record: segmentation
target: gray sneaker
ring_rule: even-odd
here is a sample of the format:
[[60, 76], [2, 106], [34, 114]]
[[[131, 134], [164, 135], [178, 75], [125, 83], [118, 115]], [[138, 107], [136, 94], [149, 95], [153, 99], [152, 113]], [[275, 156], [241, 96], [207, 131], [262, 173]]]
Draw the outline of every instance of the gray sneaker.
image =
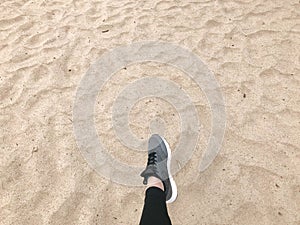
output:
[[140, 174], [144, 179], [143, 183], [146, 185], [149, 177], [152, 176], [156, 177], [162, 181], [164, 186], [166, 197], [166, 203], [170, 203], [175, 201], [177, 196], [177, 189], [175, 181], [174, 181], [170, 172], [171, 155], [171, 151], [169, 146], [165, 139], [157, 134], [153, 134], [150, 138], [148, 142], [148, 162], [145, 170]]

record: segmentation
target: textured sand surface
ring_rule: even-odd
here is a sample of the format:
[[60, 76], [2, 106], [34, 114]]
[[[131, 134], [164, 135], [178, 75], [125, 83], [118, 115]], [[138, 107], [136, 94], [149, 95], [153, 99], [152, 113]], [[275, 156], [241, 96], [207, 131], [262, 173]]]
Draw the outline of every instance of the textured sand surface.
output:
[[[128, 82], [146, 76], [158, 76], [175, 81], [188, 93], [196, 105], [201, 123], [201, 137], [192, 159], [175, 177], [180, 192], [176, 202], [168, 207], [174, 225], [223, 224], [300, 224], [300, 30], [300, 5], [298, 0], [224, 0], [168, 1], [164, 0], [142, 1], [112, 1], [108, 0], [92, 1], [73, 0], [41, 1], [5, 1], [0, 2], [0, 147], [0, 224], [138, 224], [143, 204], [144, 188], [118, 185], [96, 174], [88, 165], [77, 148], [73, 132], [72, 119], [72, 108], [77, 86], [91, 64], [104, 52], [117, 46], [144, 40], [160, 40], [170, 42], [186, 47], [198, 55], [214, 73], [222, 88], [226, 103], [227, 125], [222, 150], [212, 165], [203, 174], [197, 171], [199, 161], [206, 146], [210, 130], [210, 108], [201, 90], [184, 74], [171, 67], [149, 63], [131, 66], [115, 74], [99, 95], [95, 118], [99, 135], [112, 154], [126, 162], [128, 154], [136, 154], [136, 159], [129, 162], [134, 165], [144, 165], [146, 158], [139, 153], [129, 152], [114, 135], [109, 114], [114, 98]], [[130, 125], [133, 131], [144, 139], [149, 136], [148, 128], [150, 119], [159, 116], [167, 122], [165, 135], [171, 146], [176, 146], [179, 131], [178, 116], [172, 107], [156, 98], [141, 100], [130, 113]]]

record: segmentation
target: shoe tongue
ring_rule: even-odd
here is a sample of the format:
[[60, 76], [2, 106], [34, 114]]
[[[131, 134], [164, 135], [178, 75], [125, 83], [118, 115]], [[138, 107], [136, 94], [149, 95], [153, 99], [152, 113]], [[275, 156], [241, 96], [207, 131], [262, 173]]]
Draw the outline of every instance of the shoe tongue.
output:
[[154, 173], [152, 169], [148, 167], [142, 172], [141, 176], [144, 177], [143, 184], [146, 185], [147, 185], [148, 181], [148, 179], [151, 175], [152, 177]]
[[154, 170], [154, 168], [150, 166], [148, 166], [141, 174], [142, 177], [144, 177], [143, 184], [146, 185], [147, 185], [148, 181], [148, 178], [151, 176], [157, 177], [157, 178], [161, 180], [161, 179]]
[[144, 177], [143, 184], [146, 185], [147, 185], [148, 181], [148, 177]]

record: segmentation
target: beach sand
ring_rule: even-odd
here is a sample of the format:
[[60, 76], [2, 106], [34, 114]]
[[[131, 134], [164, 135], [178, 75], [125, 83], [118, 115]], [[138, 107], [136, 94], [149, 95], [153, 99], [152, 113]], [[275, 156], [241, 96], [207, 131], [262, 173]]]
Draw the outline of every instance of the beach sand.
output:
[[[171, 67], [149, 63], [132, 65], [116, 73], [99, 94], [95, 120], [99, 136], [110, 152], [121, 161], [140, 166], [146, 165], [146, 155], [127, 150], [115, 135], [111, 121], [110, 110], [116, 96], [130, 81], [148, 76], [158, 76], [174, 81], [186, 91], [195, 104], [199, 116], [201, 135], [192, 158], [179, 173], [174, 176], [178, 186], [179, 196], [175, 203], [168, 205], [169, 213], [174, 225], [225, 224], [258, 224], [275, 225], [300, 224], [300, 14], [299, 0], [280, 1], [276, 0], [196, 1], [169, 1], [165, 0], [143, 1], [83, 1], [79, 0], [35, 1], [20, 1], [1, 1], [0, 6], [0, 109], [0, 224], [113, 224], [120, 225], [138, 224], [143, 206], [144, 187], [133, 187], [117, 184], [97, 174], [88, 164], [78, 149], [73, 131], [72, 112], [77, 87], [90, 65], [104, 53], [115, 47], [146, 40], [158, 40], [177, 44], [197, 54], [215, 75], [224, 95], [226, 111], [226, 130], [221, 151], [210, 167], [200, 174], [197, 168], [202, 155], [207, 146], [211, 125], [210, 107], [203, 92], [183, 73]], [[172, 148], [176, 146], [180, 132], [179, 116], [175, 109], [160, 99], [152, 98], [150, 102], [145, 99], [136, 104], [130, 115], [130, 128], [141, 138], [149, 138], [149, 121], [157, 115], [166, 121], [165, 136]]]

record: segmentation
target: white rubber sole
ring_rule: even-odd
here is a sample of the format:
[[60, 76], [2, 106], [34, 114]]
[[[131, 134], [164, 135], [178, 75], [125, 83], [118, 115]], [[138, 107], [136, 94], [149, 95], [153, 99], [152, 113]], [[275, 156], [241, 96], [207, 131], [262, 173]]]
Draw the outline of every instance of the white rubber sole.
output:
[[162, 137], [161, 137], [167, 149], [168, 153], [167, 166], [169, 177], [170, 182], [172, 190], [172, 194], [170, 199], [167, 201], [165, 202], [167, 203], [171, 203], [175, 201], [177, 197], [178, 192], [177, 191], [177, 187], [175, 182], [172, 176], [170, 168], [171, 164], [171, 150], [169, 145], [167, 141]]

